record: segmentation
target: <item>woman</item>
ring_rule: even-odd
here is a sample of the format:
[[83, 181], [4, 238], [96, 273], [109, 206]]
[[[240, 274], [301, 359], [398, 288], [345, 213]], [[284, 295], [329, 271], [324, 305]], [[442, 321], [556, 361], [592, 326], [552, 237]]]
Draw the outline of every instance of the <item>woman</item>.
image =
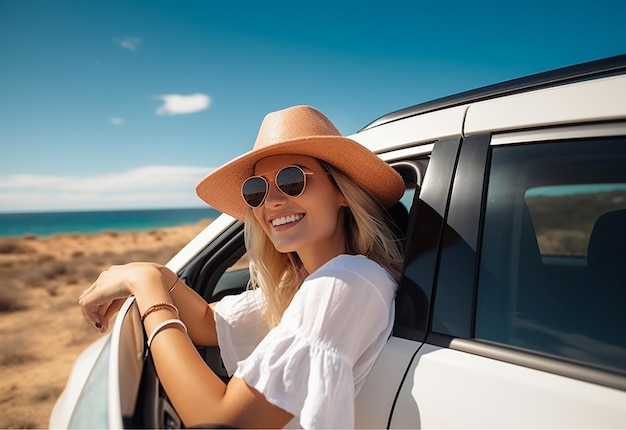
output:
[[[245, 221], [245, 239], [250, 262], [250, 289], [237, 296], [231, 296], [209, 305], [166, 267], [151, 263], [135, 263], [112, 267], [101, 274], [94, 284], [81, 295], [80, 302], [85, 317], [101, 331], [107, 331], [109, 319], [129, 294], [134, 296], [144, 324], [158, 376], [179, 416], [187, 426], [211, 423], [256, 428], [299, 426], [306, 428], [333, 428], [354, 426], [354, 399], [391, 331], [393, 320], [393, 302], [402, 259], [382, 211], [399, 200], [404, 190], [403, 180], [393, 169], [364, 147], [342, 136], [322, 113], [308, 106], [297, 106], [268, 114], [263, 121], [253, 150], [222, 166], [204, 178], [196, 187], [198, 195], [213, 208]], [[225, 385], [200, 358], [194, 345], [214, 346], [219, 344], [225, 366], [233, 378]]]

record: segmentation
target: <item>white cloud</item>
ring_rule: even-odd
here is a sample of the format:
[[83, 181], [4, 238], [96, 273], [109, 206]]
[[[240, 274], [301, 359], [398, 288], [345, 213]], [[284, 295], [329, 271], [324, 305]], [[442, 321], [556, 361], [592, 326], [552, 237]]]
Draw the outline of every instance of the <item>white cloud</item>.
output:
[[121, 39], [116, 39], [115, 42], [117, 44], [123, 48], [135, 52], [143, 42], [141, 38], [133, 36], [127, 36]]
[[114, 125], [123, 125], [125, 122], [126, 121], [122, 118], [117, 117], [113, 117], [111, 118], [110, 119], [110, 123]]
[[124, 209], [186, 207], [202, 206], [203, 202], [195, 195], [195, 184], [212, 169], [201, 167], [176, 166], [147, 166], [120, 172], [82, 176], [62, 176], [27, 174], [0, 175], [0, 207], [4, 211], [18, 212], [93, 209]]
[[157, 109], [156, 113], [159, 115], [169, 115], [188, 114], [198, 112], [206, 109], [210, 106], [211, 100], [208, 95], [201, 93], [196, 93], [188, 95], [178, 94], [166, 94], [158, 96], [164, 103]]

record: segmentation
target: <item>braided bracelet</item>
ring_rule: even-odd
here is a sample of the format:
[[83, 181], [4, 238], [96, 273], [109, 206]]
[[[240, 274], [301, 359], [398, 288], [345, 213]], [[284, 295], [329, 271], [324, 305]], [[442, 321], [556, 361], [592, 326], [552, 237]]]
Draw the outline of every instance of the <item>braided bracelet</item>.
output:
[[154, 330], [149, 337], [147, 341], [147, 346], [149, 350], [150, 347], [152, 342], [156, 335], [166, 327], [169, 325], [175, 324], [179, 325], [184, 329], [185, 333], [187, 333], [187, 329], [185, 324], [179, 319], [169, 319], [160, 323]]
[[160, 302], [162, 303], [158, 303], [154, 304], [147, 309], [143, 315], [142, 315], [141, 319], [142, 323], [148, 315], [156, 311], [164, 309], [169, 309], [173, 311], [176, 315], [177, 317], [179, 316], [179, 312], [177, 308], [173, 304], [164, 302]]

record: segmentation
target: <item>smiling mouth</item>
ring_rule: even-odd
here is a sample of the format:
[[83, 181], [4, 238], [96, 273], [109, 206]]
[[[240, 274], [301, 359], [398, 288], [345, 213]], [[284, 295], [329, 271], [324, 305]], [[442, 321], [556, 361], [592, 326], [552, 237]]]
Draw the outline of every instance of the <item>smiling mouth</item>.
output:
[[276, 227], [296, 222], [303, 218], [304, 214], [292, 214], [294, 215], [290, 215], [276, 218], [272, 220], [271, 221], [272, 226]]

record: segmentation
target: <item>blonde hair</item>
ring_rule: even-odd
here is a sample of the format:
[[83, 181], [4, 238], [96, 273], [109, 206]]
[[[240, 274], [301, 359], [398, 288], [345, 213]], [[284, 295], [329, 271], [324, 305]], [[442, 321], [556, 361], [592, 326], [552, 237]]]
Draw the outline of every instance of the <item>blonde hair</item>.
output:
[[[323, 161], [317, 160], [330, 174], [331, 179], [343, 195], [348, 206], [345, 210], [344, 220], [346, 253], [354, 255], [363, 255], [384, 267], [394, 279], [399, 280], [402, 263], [402, 254], [398, 245], [398, 241], [385, 219], [384, 210], [377, 201], [350, 179]], [[286, 308], [304, 280], [309, 275], [295, 252], [287, 253], [278, 252], [250, 210], [247, 211], [245, 223], [245, 240], [249, 259], [250, 279], [249, 288], [261, 288], [267, 301], [265, 316], [266, 324], [271, 328], [278, 324]]]

